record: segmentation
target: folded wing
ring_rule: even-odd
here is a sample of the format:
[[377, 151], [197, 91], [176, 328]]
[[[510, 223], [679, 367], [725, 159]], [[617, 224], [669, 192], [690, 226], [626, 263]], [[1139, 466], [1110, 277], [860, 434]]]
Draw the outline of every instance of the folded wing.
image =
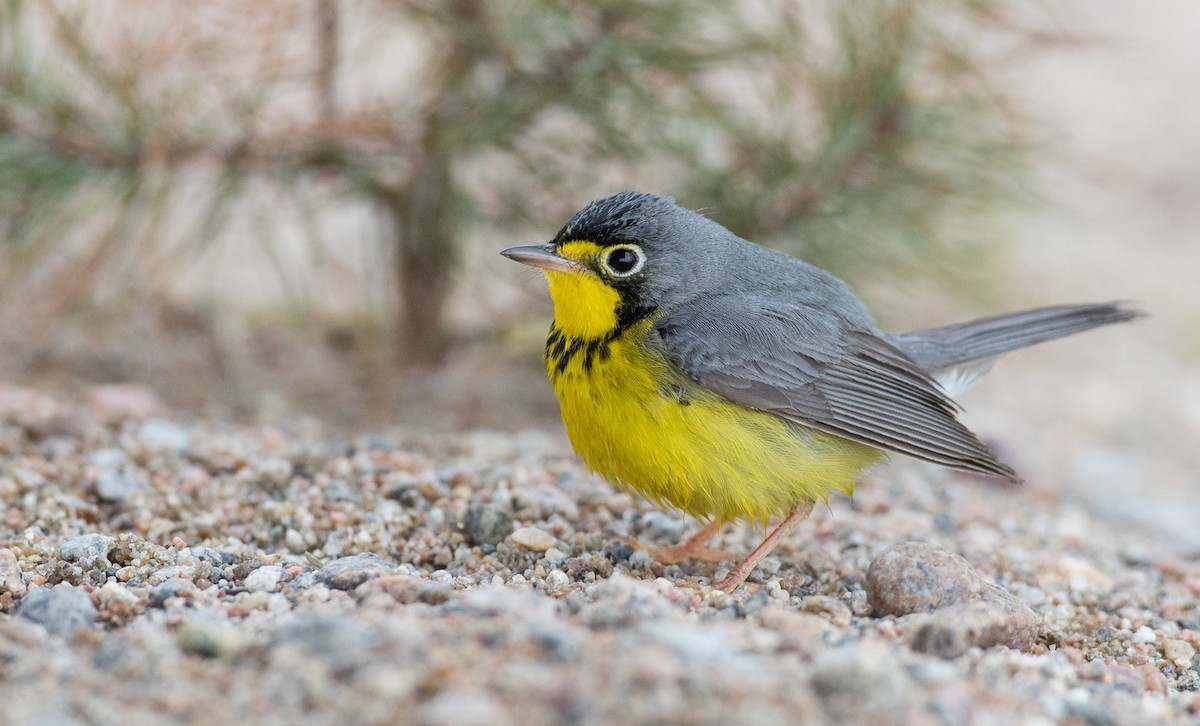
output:
[[667, 355], [695, 382], [732, 401], [860, 442], [954, 468], [1020, 481], [1012, 469], [1005, 465], [955, 417], [959, 408], [911, 358], [876, 333], [845, 321], [828, 309], [752, 296], [722, 296], [693, 303], [662, 318], [655, 327]]

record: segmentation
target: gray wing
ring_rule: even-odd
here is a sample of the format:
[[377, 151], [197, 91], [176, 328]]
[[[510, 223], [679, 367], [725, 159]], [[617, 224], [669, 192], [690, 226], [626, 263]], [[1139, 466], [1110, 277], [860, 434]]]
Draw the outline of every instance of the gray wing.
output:
[[667, 354], [695, 382], [737, 403], [773, 413], [784, 418], [860, 442], [954, 468], [1002, 477], [1015, 482], [1020, 479], [956, 418], [959, 408], [909, 356], [873, 332], [839, 318], [829, 307], [739, 295], [710, 298], [668, 313], [655, 326]]

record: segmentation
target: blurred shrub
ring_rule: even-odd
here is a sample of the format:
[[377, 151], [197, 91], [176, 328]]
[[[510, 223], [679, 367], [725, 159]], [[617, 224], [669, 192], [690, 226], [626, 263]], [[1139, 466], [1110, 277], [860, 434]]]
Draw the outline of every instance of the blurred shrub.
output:
[[546, 236], [590, 197], [628, 187], [670, 193], [755, 241], [785, 247], [851, 278], [864, 266], [944, 279], [948, 268], [977, 254], [997, 205], [1020, 191], [1025, 150], [1017, 112], [988, 81], [982, 66], [1039, 41], [1014, 20], [1023, 5], [975, 0], [831, 0], [698, 3], [681, 0], [511, 0], [414, 0], [163, 3], [153, 0], [3, 1], [0, 16], [0, 293], [34, 335], [68, 314], [173, 298], [181, 279], [202, 266], [213, 279], [232, 275], [214, 250], [229, 240], [252, 241], [276, 279], [282, 301], [307, 309], [322, 304], [304, 270], [325, 265], [350, 269], [351, 246], [328, 231], [332, 219], [353, 209], [370, 211], [369, 253], [356, 274], [365, 305], [388, 312], [402, 360], [436, 361], [447, 348], [441, 319], [468, 232], [541, 229]]

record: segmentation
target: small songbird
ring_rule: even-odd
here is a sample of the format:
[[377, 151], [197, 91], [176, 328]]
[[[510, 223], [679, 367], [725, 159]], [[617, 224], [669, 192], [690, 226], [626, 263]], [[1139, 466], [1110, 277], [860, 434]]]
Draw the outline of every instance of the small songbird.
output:
[[507, 248], [502, 255], [544, 271], [554, 305], [554, 319], [545, 348], [546, 365], [572, 445], [585, 464], [619, 487], [705, 521], [700, 531], [677, 545], [650, 550], [661, 563], [729, 557], [706, 546], [724, 523], [785, 517], [761, 545], [715, 587], [729, 592], [832, 491], [852, 493], [859, 472], [892, 451], [953, 468], [1019, 482], [1017, 475], [955, 417], [960, 409], [947, 390], [971, 382], [1007, 351], [1137, 317], [1140, 313], [1122, 304], [1090, 304], [1043, 308], [902, 334], [880, 332], [868, 310], [845, 283], [819, 267], [741, 239], [714, 221], [678, 206], [673, 199], [646, 193], [624, 192], [591, 202], [571, 218], [550, 243]]

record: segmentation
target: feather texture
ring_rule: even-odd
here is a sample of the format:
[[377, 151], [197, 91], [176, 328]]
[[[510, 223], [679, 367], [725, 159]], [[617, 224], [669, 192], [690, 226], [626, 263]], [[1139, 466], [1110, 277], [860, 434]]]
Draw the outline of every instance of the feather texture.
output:
[[870, 330], [858, 329], [829, 309], [818, 309], [761, 297], [715, 295], [664, 316], [655, 327], [670, 358], [695, 382], [732, 401], [860, 442], [954, 468], [1020, 481], [1011, 468], [1000, 462], [990, 450], [955, 417], [960, 407], [907, 354]]

